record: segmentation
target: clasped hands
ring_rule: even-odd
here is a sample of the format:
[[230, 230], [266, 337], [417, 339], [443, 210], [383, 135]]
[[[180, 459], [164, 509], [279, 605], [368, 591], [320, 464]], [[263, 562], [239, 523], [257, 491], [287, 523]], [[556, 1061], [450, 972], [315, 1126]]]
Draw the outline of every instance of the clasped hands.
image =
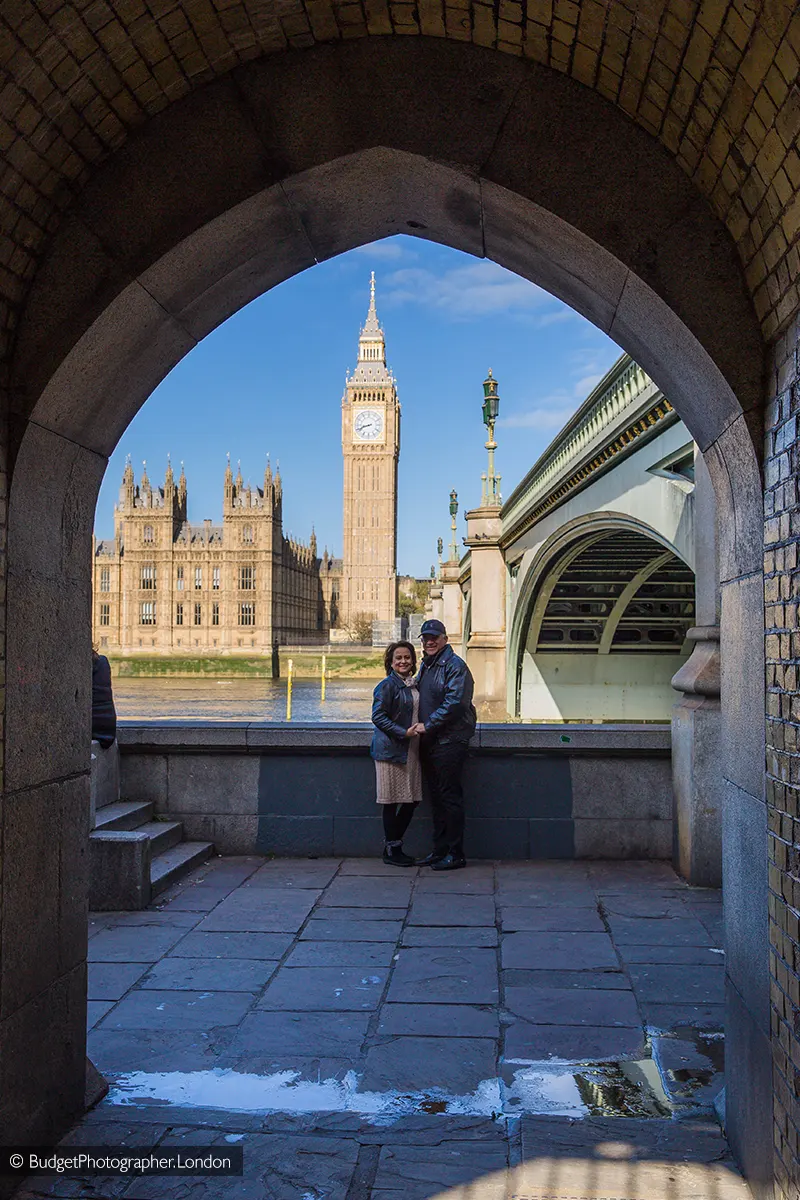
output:
[[406, 732], [406, 737], [409, 738], [422, 735], [426, 732], [424, 723], [418, 722], [410, 727]]

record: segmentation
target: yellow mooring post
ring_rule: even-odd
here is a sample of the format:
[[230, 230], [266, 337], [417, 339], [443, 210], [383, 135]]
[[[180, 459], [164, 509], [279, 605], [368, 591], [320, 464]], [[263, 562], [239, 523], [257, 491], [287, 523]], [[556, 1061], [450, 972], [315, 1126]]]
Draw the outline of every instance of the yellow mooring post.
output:
[[286, 720], [290, 722], [292, 711], [292, 696], [293, 674], [293, 662], [290, 658], [288, 661], [287, 688], [286, 711]]
[[324, 702], [326, 698], [326, 655], [322, 654], [321, 677], [321, 701]]

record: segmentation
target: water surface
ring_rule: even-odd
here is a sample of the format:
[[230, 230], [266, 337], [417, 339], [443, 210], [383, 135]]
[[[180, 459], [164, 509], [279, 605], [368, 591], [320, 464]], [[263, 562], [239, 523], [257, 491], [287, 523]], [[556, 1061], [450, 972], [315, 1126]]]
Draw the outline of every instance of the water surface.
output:
[[[144, 721], [173, 719], [205, 721], [282, 721], [286, 719], [286, 679], [155, 678], [118, 678], [114, 680], [114, 699], [119, 718]], [[292, 700], [292, 719], [300, 723], [315, 721], [361, 722], [370, 720], [372, 695], [377, 680], [332, 680], [327, 682], [325, 703], [321, 701], [319, 680], [294, 680]]]

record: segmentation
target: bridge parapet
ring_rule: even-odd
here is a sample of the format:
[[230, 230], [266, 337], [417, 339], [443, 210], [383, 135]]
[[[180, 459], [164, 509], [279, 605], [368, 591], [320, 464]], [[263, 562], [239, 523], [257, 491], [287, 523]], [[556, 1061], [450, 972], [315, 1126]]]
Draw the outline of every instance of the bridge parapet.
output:
[[643, 438], [652, 436], [679, 419], [669, 401], [641, 367], [627, 355], [623, 355], [603, 378], [537, 461], [511, 495], [503, 508], [503, 545], [508, 546], [551, 508], [613, 466]]

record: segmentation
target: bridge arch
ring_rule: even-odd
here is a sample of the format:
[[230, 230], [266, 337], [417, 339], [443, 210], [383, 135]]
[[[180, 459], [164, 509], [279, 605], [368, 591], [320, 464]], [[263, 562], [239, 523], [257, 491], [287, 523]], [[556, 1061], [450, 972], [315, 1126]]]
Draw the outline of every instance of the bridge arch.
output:
[[[685, 634], [694, 621], [694, 584], [692, 567], [669, 540], [646, 524], [622, 513], [593, 513], [577, 519], [555, 532], [532, 556], [514, 604], [509, 643], [509, 663], [512, 669], [513, 711], [520, 718], [534, 712], [545, 714], [541, 719], [597, 719], [592, 704], [592, 666], [604, 666], [603, 703], [607, 719], [628, 719], [628, 713], [614, 710], [614, 703], [623, 704], [626, 692], [636, 682], [639, 708], [655, 674], [655, 694], [649, 697], [648, 719], [667, 719], [671, 700], [669, 680], [686, 658]], [[548, 692], [581, 685], [588, 708], [580, 713], [560, 707], [554, 697], [523, 701], [526, 664]], [[634, 660], [650, 670], [634, 669], [628, 682], [607, 663], [588, 662], [589, 653], [604, 659], [613, 654], [627, 658], [629, 671]], [[577, 677], [557, 679], [560, 670], [570, 677], [573, 664], [579, 668]], [[658, 656], [659, 671], [653, 672], [647, 654]], [[665, 694], [660, 713], [657, 692]]]
[[[499, 262], [564, 299], [626, 349], [669, 396], [710, 463], [722, 518], [723, 636], [724, 757], [735, 829], [749, 797], [761, 798], [763, 783], [763, 677], [727, 682], [724, 664], [763, 660], [761, 487], [758, 450], [765, 347], [730, 234], [677, 163], [652, 136], [591, 90], [557, 72], [468, 44], [389, 37], [312, 49], [251, 62], [164, 108], [99, 164], [88, 165], [50, 240], [40, 247], [16, 317], [10, 369], [12, 429], [8, 551], [5, 844], [23, 848], [3, 863], [4, 912], [26, 911], [31, 920], [3, 924], [3, 1002], [7, 1044], [39, 1046], [45, 1066], [35, 1075], [19, 1054], [9, 1055], [4, 1087], [14, 1106], [1, 1120], [10, 1142], [45, 1142], [81, 1107], [84, 1089], [82, 964], [85, 957], [86, 866], [79, 831], [88, 788], [90, 538], [96, 493], [110, 452], [154, 386], [204, 336], [249, 300], [317, 261], [397, 231], [423, 236]], [[767, 965], [742, 932], [749, 920], [766, 927], [766, 899], [761, 911], [741, 912], [727, 970], [760, 1014], [768, 1011]], [[26, 842], [42, 828], [60, 831], [57, 855], [25, 853]], [[745, 1071], [738, 1085], [741, 1097], [760, 1090]], [[753, 844], [743, 837], [728, 844], [732, 859]], [[42, 952], [32, 959], [28, 948], [37, 938]]]

